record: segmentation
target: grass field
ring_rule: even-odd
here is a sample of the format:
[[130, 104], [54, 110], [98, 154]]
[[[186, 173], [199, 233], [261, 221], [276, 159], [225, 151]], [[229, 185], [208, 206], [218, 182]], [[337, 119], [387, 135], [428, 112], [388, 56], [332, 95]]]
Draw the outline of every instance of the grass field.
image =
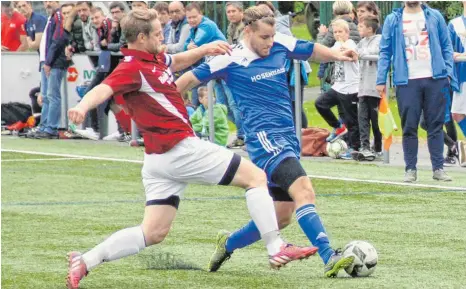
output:
[[[82, 288], [375, 288], [466, 288], [464, 273], [466, 242], [466, 191], [456, 191], [446, 188], [424, 188], [315, 179], [314, 184], [318, 197], [318, 209], [335, 247], [343, 247], [349, 240], [362, 239], [370, 241], [379, 251], [379, 264], [374, 274], [368, 278], [353, 279], [349, 278], [323, 279], [323, 266], [319, 257], [296, 263], [277, 272], [268, 269], [265, 249], [260, 243], [236, 252], [218, 273], [208, 273], [204, 270], [214, 246], [214, 239], [218, 229], [234, 230], [248, 220], [243, 191], [235, 188], [194, 185], [188, 187], [172, 230], [163, 244], [146, 249], [136, 256], [103, 265], [90, 273], [82, 284]], [[87, 251], [114, 231], [140, 223], [144, 208], [144, 196], [140, 176], [141, 165], [137, 163], [82, 159], [60, 160], [55, 156], [2, 152], [2, 288], [63, 288], [66, 271], [65, 253], [71, 250]], [[142, 150], [114, 144], [85, 141], [41, 141], [2, 137], [2, 150], [9, 149], [135, 160], [142, 161]], [[399, 174], [399, 168], [340, 163], [303, 161], [303, 165], [309, 173], [325, 176], [342, 176], [362, 179], [391, 180]], [[300, 244], [308, 243], [295, 221], [282, 232], [288, 241]], [[452, 172], [455, 183], [449, 185], [466, 187], [465, 173]], [[421, 172], [421, 179], [427, 180], [430, 172]], [[439, 184], [432, 181], [422, 181], [427, 185]]]

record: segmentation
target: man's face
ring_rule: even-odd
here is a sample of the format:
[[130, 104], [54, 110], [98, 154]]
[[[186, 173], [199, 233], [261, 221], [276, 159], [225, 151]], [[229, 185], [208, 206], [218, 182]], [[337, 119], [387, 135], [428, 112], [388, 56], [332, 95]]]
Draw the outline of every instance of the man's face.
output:
[[14, 10], [13, 9], [10, 5], [9, 7], [4, 7], [2, 4], [1, 9], [2, 14], [6, 14], [10, 16], [12, 15]]
[[349, 32], [345, 29], [342, 27], [338, 26], [334, 26], [333, 28], [333, 32], [334, 34], [335, 40], [344, 42], [348, 40], [349, 38]]
[[247, 29], [250, 36], [250, 44], [253, 51], [261, 57], [267, 57], [270, 53], [270, 51], [273, 45], [275, 33], [275, 26], [270, 25], [262, 22], [263, 21], [257, 21], [257, 28], [254, 32], [250, 26]]
[[178, 2], [173, 2], [169, 4], [169, 13], [172, 21], [176, 23], [177, 23], [182, 20], [185, 16], [185, 11], [183, 6]]
[[104, 19], [103, 15], [102, 14], [100, 11], [98, 11], [91, 15], [91, 20], [93, 24], [96, 28], [100, 28]]
[[65, 20], [68, 18], [71, 13], [72, 9], [73, 11], [73, 6], [63, 6], [61, 9], [63, 15]]
[[88, 3], [82, 2], [77, 8], [77, 13], [80, 18], [83, 22], [87, 22], [90, 15], [90, 7], [86, 4]]
[[405, 1], [406, 6], [410, 8], [416, 8], [420, 6], [420, 1]]
[[168, 11], [164, 10], [163, 10], [159, 12], [158, 13], [158, 18], [163, 26], [167, 23], [168, 23], [170, 19]]
[[147, 4], [145, 2], [139, 1], [133, 1], [131, 5], [131, 9], [133, 10], [138, 9], [148, 9]]
[[112, 17], [113, 21], [115, 21], [119, 23], [120, 21], [125, 15], [122, 10], [118, 7], [116, 7], [110, 10]]
[[239, 9], [232, 5], [228, 5], [230, 6], [227, 6], [226, 11], [227, 17], [229, 22], [232, 23], [236, 24], [243, 20], [243, 11], [240, 11]]
[[161, 44], [164, 39], [163, 36], [162, 27], [160, 21], [156, 19], [152, 21], [152, 30], [148, 36], [146, 34], [145, 40], [144, 47], [147, 52], [154, 54], [156, 54], [160, 52]]
[[187, 20], [190, 26], [194, 28], [198, 26], [201, 22], [203, 17], [201, 13], [195, 9], [193, 9], [189, 11], [186, 11], [186, 14]]
[[31, 15], [32, 11], [32, 7], [25, 1], [18, 1], [17, 6], [16, 6], [19, 11], [23, 16], [27, 17]]
[[48, 15], [52, 15], [55, 10], [59, 7], [59, 3], [56, 1], [44, 1], [44, 6], [46, 10]]

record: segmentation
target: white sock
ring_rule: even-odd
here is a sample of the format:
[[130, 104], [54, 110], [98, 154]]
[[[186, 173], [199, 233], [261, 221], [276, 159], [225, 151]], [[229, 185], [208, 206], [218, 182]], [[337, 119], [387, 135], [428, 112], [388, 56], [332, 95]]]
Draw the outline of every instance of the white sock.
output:
[[146, 247], [143, 231], [141, 225], [136, 227], [126, 228], [115, 233], [98, 245], [83, 255], [83, 259], [89, 271], [104, 262], [107, 262], [115, 260], [128, 256], [136, 254]]
[[252, 219], [257, 227], [263, 240], [265, 241], [267, 249], [269, 255], [274, 255], [278, 253], [284, 241], [281, 239], [278, 227], [275, 209], [273, 201], [269, 194], [268, 190], [263, 188], [251, 188], [246, 193], [246, 200], [248, 209]]

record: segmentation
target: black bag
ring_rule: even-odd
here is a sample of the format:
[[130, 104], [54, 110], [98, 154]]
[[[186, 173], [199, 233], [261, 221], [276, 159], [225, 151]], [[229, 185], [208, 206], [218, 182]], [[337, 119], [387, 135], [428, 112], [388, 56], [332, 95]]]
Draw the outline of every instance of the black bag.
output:
[[17, 102], [9, 102], [11, 103], [1, 104], [1, 118], [2, 124], [7, 125], [11, 125], [19, 121], [23, 122], [27, 122], [28, 118], [33, 115], [32, 114], [32, 110], [30, 105]]

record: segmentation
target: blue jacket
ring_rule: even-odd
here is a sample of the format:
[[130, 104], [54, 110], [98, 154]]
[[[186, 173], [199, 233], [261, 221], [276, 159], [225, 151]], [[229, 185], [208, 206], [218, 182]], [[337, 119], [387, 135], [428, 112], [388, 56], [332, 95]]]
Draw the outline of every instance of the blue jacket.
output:
[[222, 40], [226, 42], [226, 38], [219, 29], [216, 23], [212, 21], [207, 17], [203, 16], [201, 23], [196, 27], [190, 29], [190, 34], [186, 41], [184, 45], [184, 49], [186, 52], [188, 44], [192, 41], [199, 47], [204, 44], [219, 40]]
[[[457, 18], [456, 18], [451, 21], [450, 22], [448, 26], [451, 40], [452, 42], [454, 52], [462, 53], [466, 52], [466, 45], [463, 45], [463, 44], [460, 37], [455, 30], [453, 23], [457, 21], [463, 21], [465, 28], [466, 26], [466, 18], [465, 16], [461, 16]], [[455, 75], [457, 79], [458, 83], [458, 87], [454, 90], [459, 91], [460, 87], [462, 83], [466, 82], [466, 62], [457, 62], [459, 63], [455, 63]]]
[[65, 48], [69, 41], [69, 37], [67, 33], [65, 33], [63, 25], [64, 19], [60, 9], [57, 9], [50, 17], [49, 24], [47, 28], [45, 56], [45, 64], [53, 68], [64, 69], [68, 67], [69, 63], [66, 58], [65, 52]]
[[[409, 74], [405, 51], [406, 47], [403, 32], [403, 8], [396, 8], [391, 14], [387, 16], [383, 27], [379, 58], [377, 78], [377, 85], [385, 85], [388, 71], [393, 60], [393, 81], [395, 85], [408, 85]], [[452, 88], [457, 86], [453, 70], [453, 50], [448, 31], [447, 26], [443, 17], [438, 11], [423, 4], [421, 5], [425, 15], [430, 47], [433, 78], [436, 79], [450, 77]]]

